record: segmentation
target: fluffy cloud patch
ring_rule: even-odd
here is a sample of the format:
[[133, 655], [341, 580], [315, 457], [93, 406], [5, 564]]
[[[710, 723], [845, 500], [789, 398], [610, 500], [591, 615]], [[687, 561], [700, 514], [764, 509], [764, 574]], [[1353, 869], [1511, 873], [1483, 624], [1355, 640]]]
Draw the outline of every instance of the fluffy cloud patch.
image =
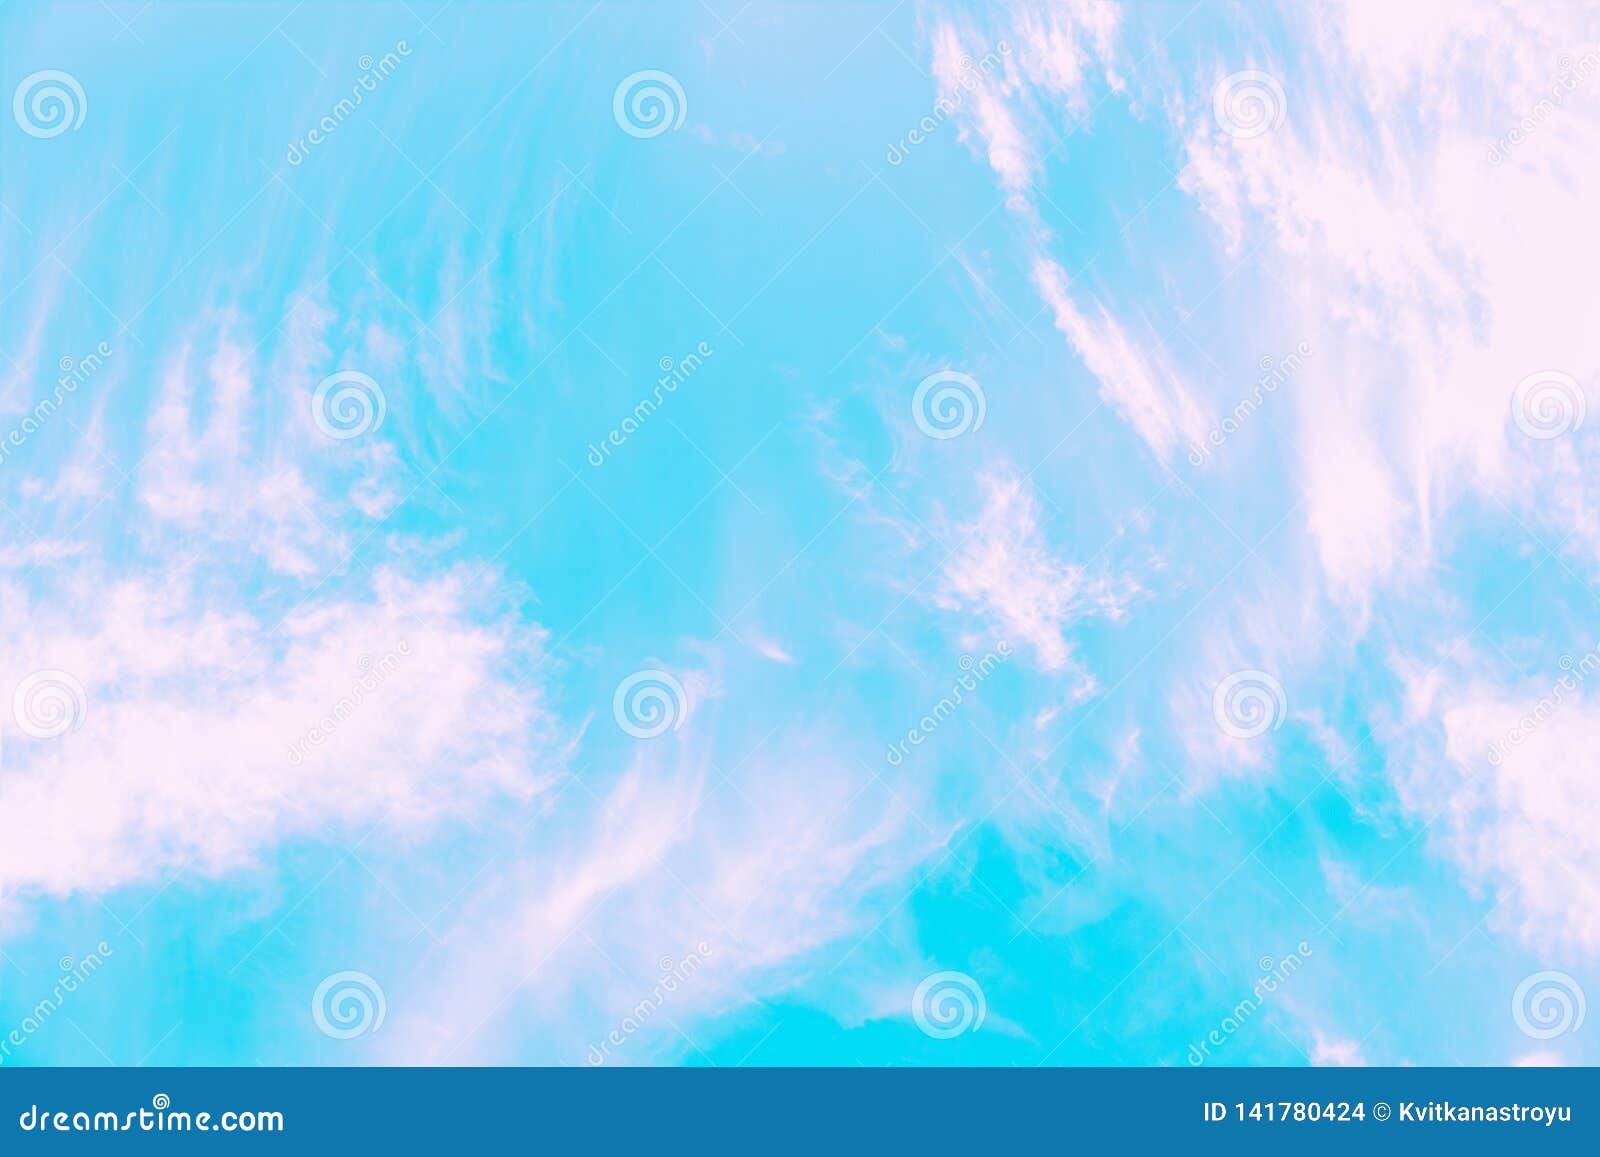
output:
[[[21, 821], [0, 853], [0, 885], [8, 899], [31, 892], [101, 891], [188, 867], [213, 876], [248, 864], [286, 838], [324, 834], [336, 840], [378, 820], [424, 832], [446, 818], [467, 816], [498, 795], [527, 798], [558, 769], [562, 745], [539, 692], [516, 680], [538, 658], [539, 635], [510, 623], [477, 623], [473, 601], [484, 592], [461, 571], [415, 581], [385, 568], [375, 575], [367, 595], [312, 599], [278, 624], [250, 611], [209, 601], [199, 576], [172, 573], [104, 582], [77, 575], [46, 599], [8, 583], [0, 587], [6, 629], [0, 687], [18, 694], [6, 723], [0, 806]], [[55, 736], [61, 712], [68, 730]]]
[[[947, 563], [937, 601], [947, 609], [975, 611], [988, 617], [1000, 637], [1032, 649], [1041, 668], [1052, 673], [1077, 671], [1067, 633], [1073, 624], [1088, 616], [1120, 617], [1136, 590], [1082, 565], [1063, 561], [1051, 552], [1039, 522], [1039, 505], [1028, 481], [1012, 475], [1000, 474], [982, 478], [983, 506], [973, 521], [957, 529], [962, 544]], [[1086, 694], [1094, 683], [1086, 673], [1078, 672]]]
[[[340, 840], [383, 820], [396, 830], [426, 833], [506, 799], [528, 799], [560, 772], [569, 737], [545, 704], [544, 632], [506, 609], [495, 573], [378, 541], [357, 561], [350, 552], [382, 530], [372, 487], [396, 451], [377, 426], [358, 444], [329, 439], [314, 420], [312, 388], [327, 368], [332, 312], [304, 302], [271, 369], [227, 334], [237, 319], [224, 319], [214, 336], [199, 331], [169, 363], [144, 429], [131, 504], [103, 486], [65, 492], [21, 478], [39, 522], [87, 527], [76, 537], [43, 537], [6, 548], [0, 580], [0, 805], [18, 821], [0, 856], [0, 889], [8, 902], [157, 881], [178, 868], [214, 876], [257, 864], [282, 842], [303, 836]], [[115, 528], [117, 550], [95, 553], [83, 547], [94, 529]]]
[[[1410, 35], [1397, 35], [1389, 6], [1347, 2], [1304, 17], [1319, 54], [1261, 65], [1283, 84], [1287, 115], [1271, 133], [1241, 139], [1222, 130], [1206, 106], [1207, 83], [1197, 82], [1176, 122], [1186, 144], [1180, 184], [1212, 219], [1231, 250], [1261, 247], [1263, 274], [1284, 289], [1275, 305], [1288, 332], [1323, 352], [1298, 390], [1298, 457], [1315, 542], [1334, 594], [1358, 605], [1395, 579], [1411, 579], [1436, 556], [1439, 524], [1468, 497], [1492, 496], [1561, 538], [1571, 531], [1591, 557], [1600, 557], [1589, 487], [1571, 457], [1593, 452], [1592, 429], [1575, 421], [1580, 410], [1593, 407], [1600, 366], [1592, 295], [1572, 273], [1600, 258], [1587, 200], [1600, 128], [1600, 57], [1574, 58], [1593, 38], [1580, 9], [1557, 7], [1532, 20], [1500, 4], [1451, 5], [1449, 20], [1418, 20]], [[1551, 371], [1572, 381], [1559, 414], [1534, 413], [1520, 383]], [[1562, 439], [1542, 436], [1563, 420], [1573, 431]]]
[[1473, 881], [1493, 888], [1506, 903], [1500, 922], [1512, 925], [1530, 945], [1565, 943], [1600, 951], [1600, 758], [1600, 705], [1581, 665], [1555, 671], [1549, 680], [1509, 682], [1487, 676], [1490, 666], [1467, 659], [1433, 671], [1408, 662], [1402, 666], [1407, 693], [1406, 729], [1422, 737], [1413, 744], [1400, 744], [1405, 766], [1400, 781], [1406, 803], [1419, 814], [1434, 818], [1434, 833]]

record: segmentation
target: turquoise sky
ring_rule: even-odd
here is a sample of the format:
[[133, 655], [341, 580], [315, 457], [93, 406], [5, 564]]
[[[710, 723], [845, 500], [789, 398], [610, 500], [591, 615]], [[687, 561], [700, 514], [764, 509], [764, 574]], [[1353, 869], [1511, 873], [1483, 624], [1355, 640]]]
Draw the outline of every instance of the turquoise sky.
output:
[[28, 4], [0, 5], [0, 396], [0, 956], [0, 1064], [1480, 1064], [1600, 1062], [1583, 995], [1600, 977], [1600, 707], [1591, 693], [1600, 548], [1587, 404], [1600, 362], [1586, 175], [1600, 131], [1596, 16], [1582, 7], [1384, 24], [1371, 5], [1063, 4]]

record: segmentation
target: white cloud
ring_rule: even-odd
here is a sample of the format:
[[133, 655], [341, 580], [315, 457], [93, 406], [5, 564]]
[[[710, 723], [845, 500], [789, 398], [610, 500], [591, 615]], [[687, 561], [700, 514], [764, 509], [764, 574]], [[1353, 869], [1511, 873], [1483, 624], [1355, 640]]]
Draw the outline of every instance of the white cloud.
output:
[[1118, 92], [1123, 84], [1114, 67], [1121, 22], [1119, 7], [1094, 0], [1073, 0], [1039, 9], [1007, 9], [1007, 22], [998, 21], [984, 29], [941, 21], [932, 32], [932, 62], [941, 97], [962, 110], [961, 139], [978, 146], [1018, 210], [1031, 213], [1029, 194], [1043, 159], [1038, 137], [1060, 131], [1054, 121], [1063, 108], [1075, 119], [1088, 115], [1092, 88], [1097, 81]]
[[[1310, 540], [1326, 592], [1364, 630], [1378, 601], [1415, 596], [1455, 620], [1436, 580], [1473, 513], [1579, 556], [1579, 569], [1600, 564], [1600, 525], [1592, 476], [1600, 344], [1589, 272], [1600, 258], [1589, 189], [1600, 174], [1600, 87], [1592, 13], [1578, 7], [1479, 3], [1405, 8], [1363, 0], [1329, 5], [1293, 29], [1313, 50], [1278, 54], [1257, 43], [1238, 50], [1283, 82], [1288, 114], [1276, 131], [1240, 140], [1221, 131], [1207, 109], [1211, 81], [1243, 60], [1198, 71], [1176, 119], [1186, 153], [1181, 182], [1233, 251], [1259, 248], [1262, 280], [1272, 293], [1259, 321], [1319, 351], [1288, 398], [1297, 411], [1291, 470], [1306, 499]], [[1507, 900], [1495, 918], [1531, 942], [1600, 946], [1600, 803], [1592, 751], [1600, 734], [1592, 693], [1574, 697], [1497, 763], [1488, 752], [1550, 688], [1504, 675], [1505, 665], [1429, 625], [1408, 625], [1392, 666], [1405, 688], [1404, 724], [1381, 719], [1403, 804], [1474, 882]], [[1548, 369], [1572, 376], [1592, 416], [1579, 428], [1555, 439], [1531, 439], [1513, 418], [1513, 393], [1524, 378]]]
[[[1137, 590], [1129, 584], [1121, 584], [1080, 564], [1064, 562], [1052, 553], [1039, 524], [1039, 504], [1028, 481], [1010, 474], [993, 474], [980, 478], [984, 505], [973, 521], [955, 529], [958, 546], [945, 566], [936, 602], [947, 609], [977, 611], [990, 619], [999, 638], [1031, 648], [1041, 668], [1050, 672], [1077, 672], [1067, 631], [1076, 622], [1091, 615], [1118, 619]], [[1092, 678], [1079, 671], [1083, 694], [1093, 688]]]
[[1321, 1030], [1315, 1030], [1311, 1064], [1318, 1067], [1361, 1067], [1366, 1065], [1359, 1043], [1349, 1039], [1326, 1035]]
[[[1041, 138], [1052, 133], [1063, 106], [1075, 120], [1090, 116], [1090, 93], [1097, 79], [1115, 93], [1124, 87], [1112, 64], [1118, 50], [1120, 15], [1115, 5], [1073, 2], [1037, 12], [1013, 11], [1014, 26], [982, 33], [941, 22], [932, 34], [934, 67], [943, 94], [956, 108], [964, 139], [976, 139], [1007, 194], [1009, 207], [1022, 224], [1035, 287], [1053, 314], [1055, 324], [1099, 385], [1101, 395], [1163, 461], [1181, 445], [1202, 438], [1207, 426], [1191, 392], [1165, 356], [1142, 346], [1103, 301], [1070, 285], [1066, 272], [1050, 254], [1053, 237], [1041, 220], [1035, 197], [1041, 168], [1052, 149], [1041, 148]], [[1015, 47], [998, 74], [986, 74], [971, 67], [971, 44], [991, 43]]]
[[782, 643], [765, 635], [754, 629], [747, 629], [744, 633], [750, 644], [760, 655], [774, 663], [791, 664], [796, 661]]
[[[935, 30], [933, 46], [933, 67], [943, 100], [965, 103], [972, 128], [964, 118], [960, 127], [961, 140], [970, 141], [975, 134], [1003, 187], [1015, 197], [1030, 186], [1037, 161], [1036, 151], [1013, 116], [1003, 96], [1005, 85], [1003, 81], [988, 83], [977, 80], [971, 56], [967, 54], [955, 29], [946, 23]], [[971, 86], [971, 97], [964, 95], [966, 86]]]
[[379, 508], [372, 491], [383, 484], [371, 476], [371, 465], [385, 463], [383, 444], [374, 437], [377, 448], [339, 443], [318, 434], [310, 416], [312, 389], [323, 373], [290, 375], [296, 386], [277, 397], [258, 389], [249, 351], [223, 336], [198, 371], [198, 353], [192, 344], [171, 361], [146, 429], [151, 446], [139, 469], [139, 498], [149, 513], [172, 529], [230, 543], [261, 556], [274, 570], [312, 583], [339, 561], [350, 545], [342, 526], [346, 500], [333, 497], [338, 491], [313, 482], [313, 472], [329, 468], [353, 476], [354, 504], [367, 513]]
[[[583, 786], [580, 807], [594, 817], [581, 827], [568, 824], [556, 845], [529, 849], [514, 858], [441, 946], [435, 970], [449, 982], [428, 986], [427, 1008], [401, 1022], [386, 1046], [397, 1059], [435, 1063], [482, 1063], [532, 1055], [551, 1062], [586, 1063], [594, 1044], [651, 993], [662, 958], [680, 958], [704, 942], [706, 965], [614, 1052], [617, 1063], [636, 1064], [689, 1051], [698, 1029], [679, 1035], [699, 1018], [727, 1015], [849, 960], [851, 948], [903, 899], [906, 874], [949, 836], [926, 828], [914, 815], [921, 793], [913, 784], [869, 784], [835, 755], [831, 741], [788, 733], [765, 744], [730, 785], [709, 782], [699, 742], [688, 730], [651, 747], [597, 799]], [[846, 999], [854, 968], [832, 975], [831, 999]]]
[[0, 883], [8, 900], [33, 892], [99, 891], [156, 878], [179, 866], [212, 876], [248, 865], [277, 843], [296, 836], [346, 837], [361, 825], [387, 819], [398, 828], [426, 830], [447, 817], [467, 815], [498, 794], [525, 798], [540, 790], [561, 765], [560, 733], [535, 689], [519, 687], [514, 678], [538, 657], [538, 636], [505, 623], [478, 624], [474, 604], [485, 592], [459, 572], [415, 582], [385, 568], [375, 575], [370, 594], [317, 598], [292, 612], [282, 626], [208, 597], [203, 576], [174, 570], [104, 582], [79, 572], [42, 598], [8, 583], [0, 587], [6, 617], [0, 683], [6, 697], [35, 669], [62, 669], [82, 684], [82, 726], [57, 738], [33, 738], [7, 718], [0, 804], [17, 822], [0, 855]]
[[[1434, 819], [1433, 833], [1473, 881], [1493, 887], [1508, 904], [1497, 919], [1514, 927], [1530, 945], [1565, 943], [1600, 951], [1600, 758], [1600, 703], [1574, 672], [1555, 671], [1549, 680], [1502, 683], [1488, 675], [1496, 665], [1469, 654], [1436, 670], [1408, 660], [1398, 664], [1408, 699], [1393, 765], [1401, 774], [1402, 799], [1415, 814]], [[1568, 691], [1558, 680], [1574, 683]]]
[[[360, 484], [390, 448], [376, 432], [365, 450], [320, 437], [308, 413], [311, 390], [326, 359], [320, 341], [333, 316], [314, 304], [296, 312], [269, 390], [248, 349], [227, 336], [237, 319], [222, 319], [219, 337], [199, 332], [169, 364], [148, 422], [134, 505], [121, 510], [117, 495], [84, 509], [81, 494], [40, 489], [32, 505], [42, 522], [84, 521], [80, 535], [9, 548], [0, 562], [0, 804], [16, 823], [0, 855], [0, 891], [7, 903], [154, 881], [179, 868], [214, 876], [257, 864], [282, 842], [299, 837], [342, 839], [381, 820], [402, 831], [426, 832], [506, 798], [528, 799], [560, 772], [570, 737], [544, 703], [542, 630], [502, 610], [497, 574], [374, 545], [365, 561], [344, 560], [349, 541], [374, 529]], [[49, 670], [76, 727], [48, 738], [10, 698], [38, 670]], [[109, 535], [116, 549], [91, 553], [81, 546], [97, 532]]]
[[1524, 14], [1497, 4], [1450, 5], [1450, 19], [1423, 19], [1421, 6], [1398, 16], [1388, 4], [1336, 4], [1304, 30], [1320, 51], [1297, 56], [1293, 67], [1269, 59], [1259, 66], [1281, 78], [1288, 102], [1285, 123], [1264, 136], [1238, 140], [1220, 130], [1206, 108], [1211, 73], [1200, 76], [1178, 121], [1187, 153], [1180, 183], [1213, 219], [1231, 248], [1262, 246], [1261, 270], [1274, 295], [1270, 319], [1320, 352], [1296, 391], [1299, 473], [1330, 590], [1358, 607], [1395, 580], [1410, 581], [1434, 561], [1439, 523], [1473, 494], [1492, 494], [1559, 538], [1575, 529], [1592, 557], [1600, 558], [1600, 526], [1588, 513], [1595, 495], [1574, 462], [1593, 450], [1592, 423], [1576, 437], [1535, 444], [1510, 421], [1511, 393], [1526, 375], [1549, 368], [1569, 373], [1592, 398], [1600, 356], [1586, 271], [1600, 256], [1587, 196], [1600, 137], [1600, 70], [1593, 70], [1497, 164], [1489, 154], [1558, 83], [1564, 55], [1589, 42], [1581, 9], [1556, 6]]
[[1041, 256], [1034, 265], [1034, 284], [1053, 313], [1056, 328], [1064, 334], [1088, 370], [1100, 381], [1100, 394], [1133, 428], [1162, 461], [1182, 446], [1199, 441], [1206, 432], [1206, 420], [1168, 359], [1141, 347], [1103, 305], [1092, 300], [1087, 313], [1072, 301], [1065, 271], [1052, 259]]
[[1541, 1051], [1523, 1055], [1510, 1062], [1516, 1067], [1562, 1067], [1569, 1063], [1560, 1054], [1548, 1051]]

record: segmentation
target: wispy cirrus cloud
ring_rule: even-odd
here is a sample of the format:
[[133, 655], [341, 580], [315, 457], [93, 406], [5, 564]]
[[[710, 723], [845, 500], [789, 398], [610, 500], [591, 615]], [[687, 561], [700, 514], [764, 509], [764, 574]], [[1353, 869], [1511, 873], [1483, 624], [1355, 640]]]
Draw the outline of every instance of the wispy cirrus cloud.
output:
[[1047, 672], [1077, 675], [1080, 696], [1092, 691], [1095, 680], [1076, 663], [1068, 632], [1075, 623], [1089, 617], [1121, 618], [1139, 591], [1130, 581], [1119, 581], [1084, 564], [1064, 560], [1049, 546], [1040, 522], [1040, 506], [1029, 482], [1016, 474], [996, 472], [979, 480], [983, 504], [971, 522], [955, 528], [956, 549], [945, 564], [937, 602], [948, 609], [980, 613], [993, 623], [996, 636], [1030, 648], [1039, 666]]
[[[1112, 4], [1074, 3], [1044, 11], [1018, 10], [982, 31], [952, 22], [939, 23], [933, 34], [935, 74], [947, 93], [962, 83], [975, 92], [959, 109], [963, 131], [978, 143], [1008, 196], [1008, 205], [1016, 218], [1034, 286], [1082, 364], [1098, 382], [1101, 397], [1129, 423], [1158, 459], [1166, 461], [1178, 447], [1201, 437], [1207, 427], [1191, 389], [1156, 342], [1134, 338], [1107, 301], [1075, 284], [1052, 251], [1056, 238], [1044, 224], [1038, 206], [1049, 196], [1039, 185], [1047, 156], [1069, 149], [1057, 122], [1062, 104], [1075, 126], [1092, 118], [1095, 90], [1116, 94], [1125, 87], [1114, 66], [1120, 51], [1120, 10]], [[960, 63], [970, 58], [968, 46], [992, 36], [1017, 46], [1014, 58], [1001, 75], [973, 77]]]
[[[906, 897], [907, 874], [936, 854], [955, 828], [930, 826], [927, 792], [910, 781], [868, 786], [832, 752], [830, 738], [792, 731], [767, 742], [728, 783], [711, 782], [702, 737], [685, 730], [669, 741], [644, 746], [634, 763], [603, 789], [577, 788], [572, 803], [588, 820], [568, 823], [556, 845], [511, 852], [469, 917], [437, 949], [437, 972], [450, 978], [388, 1046], [394, 1059], [428, 1058], [433, 1063], [487, 1063], [533, 1051], [548, 1062], [595, 1063], [589, 1052], [600, 1027], [631, 1018], [638, 1027], [617, 1051], [617, 1063], [634, 1064], [699, 1054], [706, 1040], [694, 1025], [702, 1017], [726, 1017], [815, 984], [811, 998], [843, 1014], [855, 1007], [855, 987], [868, 983], [856, 958]], [[639, 1010], [666, 962], [703, 945], [693, 984], [678, 985], [658, 1009]], [[540, 1026], [536, 1044], [525, 1039], [530, 1023]]]
[[1204, 434], [1207, 425], [1200, 409], [1169, 359], [1158, 347], [1148, 349], [1115, 318], [1104, 304], [1090, 299], [1087, 313], [1074, 300], [1065, 270], [1054, 260], [1043, 255], [1034, 262], [1033, 282], [1053, 315], [1056, 326], [1100, 384], [1100, 396], [1128, 422], [1161, 461], [1167, 460], [1181, 447], [1197, 442]]

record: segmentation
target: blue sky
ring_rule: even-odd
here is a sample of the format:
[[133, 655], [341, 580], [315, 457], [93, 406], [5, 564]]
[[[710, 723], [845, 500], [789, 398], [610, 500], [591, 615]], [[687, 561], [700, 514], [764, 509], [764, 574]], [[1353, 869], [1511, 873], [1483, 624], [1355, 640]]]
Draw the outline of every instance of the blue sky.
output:
[[1600, 944], [1594, 571], [1600, 557], [1586, 416], [1600, 359], [1584, 176], [1600, 126], [1595, 14], [1472, 4], [1471, 19], [1342, 2], [1307, 12], [1218, 4], [192, 5], [0, 5], [0, 75], [14, 100], [0, 135], [0, 685], [0, 803], [12, 820], [0, 874], [0, 1064], [1595, 1064], [1582, 1006]]

